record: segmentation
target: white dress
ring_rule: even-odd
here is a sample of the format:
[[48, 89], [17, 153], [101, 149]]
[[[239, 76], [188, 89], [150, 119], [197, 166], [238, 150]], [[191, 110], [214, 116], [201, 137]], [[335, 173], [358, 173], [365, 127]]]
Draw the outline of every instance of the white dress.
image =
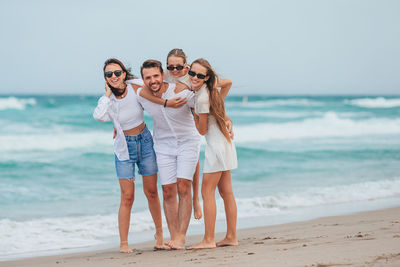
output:
[[209, 99], [208, 90], [205, 84], [197, 91], [195, 91], [195, 110], [196, 114], [208, 113], [208, 117], [207, 126], [208, 128], [207, 133], [205, 136], [206, 140], [205, 159], [203, 171], [205, 173], [212, 173], [214, 172], [231, 170], [237, 168], [237, 156], [235, 146], [233, 140], [229, 143], [228, 141], [221, 131], [214, 116], [210, 114], [210, 106]]

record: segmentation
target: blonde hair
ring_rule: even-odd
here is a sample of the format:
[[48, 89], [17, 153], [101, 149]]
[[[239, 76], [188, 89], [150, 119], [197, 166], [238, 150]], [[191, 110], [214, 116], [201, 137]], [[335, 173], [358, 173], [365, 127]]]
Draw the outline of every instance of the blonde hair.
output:
[[174, 48], [176, 49], [172, 49], [168, 54], [167, 56], [167, 60], [166, 62], [168, 66], [168, 61], [169, 57], [173, 56], [182, 58], [185, 65], [186, 61], [186, 57], [187, 59], [186, 55], [182, 49]]
[[210, 114], [215, 117], [220, 130], [230, 144], [231, 140], [225, 123], [225, 110], [224, 101], [216, 87], [218, 76], [212, 68], [209, 62], [206, 59], [200, 58], [194, 61], [191, 65], [196, 64], [200, 65], [207, 69], [207, 76], [210, 78], [204, 83], [206, 83], [209, 94], [210, 110]]

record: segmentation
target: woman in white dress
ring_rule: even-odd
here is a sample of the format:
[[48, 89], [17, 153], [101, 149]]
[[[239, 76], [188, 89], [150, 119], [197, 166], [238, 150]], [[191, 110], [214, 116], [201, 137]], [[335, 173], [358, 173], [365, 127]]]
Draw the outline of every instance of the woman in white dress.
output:
[[[189, 68], [186, 55], [182, 49], [176, 48], [170, 51], [167, 56], [167, 70], [165, 73], [165, 78], [164, 78], [167, 82], [182, 83], [186, 85], [192, 90], [192, 87], [188, 73]], [[195, 173], [193, 177], [193, 205], [194, 215], [195, 219], [200, 219], [202, 216], [201, 206], [200, 204], [198, 190], [199, 192], [199, 185], [200, 167], [198, 162]], [[217, 87], [222, 87], [226, 88], [231, 86], [232, 82], [227, 79], [218, 79]], [[224, 98], [228, 92], [222, 91], [223, 95], [222, 97]], [[231, 125], [228, 126], [231, 127]]]
[[[226, 125], [227, 118], [222, 95], [226, 95], [230, 88], [230, 85], [221, 88], [221, 94], [216, 87], [217, 76], [208, 61], [204, 59], [197, 59], [192, 63], [189, 72], [192, 87], [195, 92], [195, 124], [200, 134], [206, 136], [206, 146], [202, 186], [201, 191], [203, 199], [203, 204], [205, 227], [205, 233], [202, 242], [189, 248], [193, 249], [208, 248], [213, 248], [217, 246], [233, 246], [238, 245], [236, 234], [237, 209], [232, 187], [230, 170], [237, 168], [237, 159], [236, 150]], [[217, 185], [220, 194], [224, 201], [225, 210], [227, 225], [227, 230], [225, 238], [216, 244], [215, 239], [215, 228], [216, 214], [215, 191]]]

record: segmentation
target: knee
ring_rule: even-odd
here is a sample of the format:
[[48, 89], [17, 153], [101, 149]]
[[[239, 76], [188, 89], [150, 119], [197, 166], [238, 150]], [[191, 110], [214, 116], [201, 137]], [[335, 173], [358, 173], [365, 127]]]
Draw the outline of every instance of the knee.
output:
[[131, 207], [134, 201], [134, 195], [132, 194], [124, 194], [122, 198], [122, 205], [126, 206], [127, 207]]
[[158, 194], [157, 189], [146, 189], [145, 192], [145, 194], [148, 200], [154, 200], [158, 198]]
[[168, 201], [174, 198], [175, 197], [176, 199], [176, 191], [175, 191], [170, 188], [163, 188], [163, 199], [166, 201]]
[[202, 198], [204, 199], [208, 197], [216, 195], [215, 194], [215, 188], [213, 188], [209, 186], [202, 186], [201, 190]]
[[218, 188], [219, 193], [221, 197], [221, 198], [225, 199], [225, 198], [233, 196], [233, 191], [229, 189], [229, 190], [224, 189], [222, 188]]
[[190, 195], [191, 191], [191, 184], [189, 183], [181, 182], [183, 183], [178, 183], [178, 193], [180, 197], [184, 197]]

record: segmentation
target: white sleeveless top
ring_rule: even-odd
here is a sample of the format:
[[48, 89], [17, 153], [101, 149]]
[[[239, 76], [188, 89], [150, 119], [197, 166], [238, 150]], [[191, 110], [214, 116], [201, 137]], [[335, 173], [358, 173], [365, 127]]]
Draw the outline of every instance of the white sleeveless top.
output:
[[124, 98], [120, 99], [116, 98], [113, 94], [110, 98], [114, 98], [117, 104], [117, 118], [123, 131], [128, 130], [134, 128], [138, 126], [144, 122], [144, 116], [143, 109], [139, 103], [135, 92], [130, 83], [127, 83], [127, 94]]
[[139, 125], [144, 122], [143, 108], [137, 100], [137, 97], [131, 85], [127, 82], [127, 95], [122, 99], [117, 99], [113, 94], [109, 97], [103, 96], [99, 99], [98, 104], [94, 111], [93, 116], [96, 120], [104, 122], [108, 121], [112, 121], [116, 130], [116, 136], [114, 140], [114, 151], [119, 160], [129, 160], [129, 153], [123, 130], [129, 130]]

